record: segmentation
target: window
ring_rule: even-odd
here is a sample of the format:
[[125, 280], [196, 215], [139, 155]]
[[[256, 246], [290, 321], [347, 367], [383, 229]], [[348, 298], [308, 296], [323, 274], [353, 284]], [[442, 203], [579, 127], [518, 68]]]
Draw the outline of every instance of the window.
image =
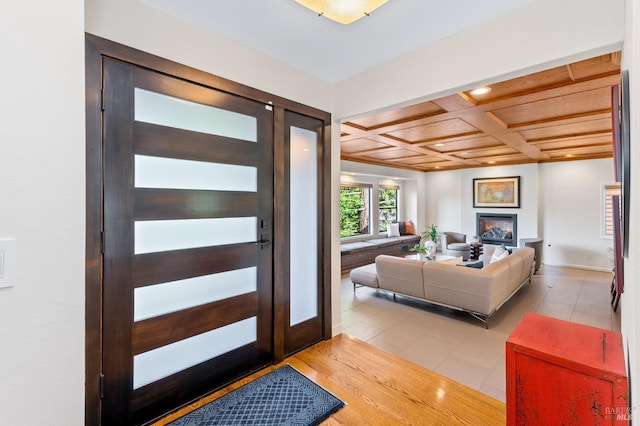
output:
[[[613, 237], [613, 208], [612, 197], [615, 195], [620, 195], [620, 183], [612, 183], [610, 184], [603, 184], [602, 189], [603, 211], [602, 215], [603, 219], [602, 229], [603, 237]], [[620, 215], [620, 212], [617, 213]]]
[[372, 185], [351, 183], [347, 184], [341, 184], [340, 191], [340, 237], [347, 237], [359, 235], [370, 234], [371, 230], [370, 222], [371, 216], [371, 195]]
[[380, 185], [379, 190], [378, 216], [379, 220], [378, 224], [380, 233], [386, 231], [388, 224], [397, 221], [398, 215], [398, 194], [399, 186], [395, 185]]

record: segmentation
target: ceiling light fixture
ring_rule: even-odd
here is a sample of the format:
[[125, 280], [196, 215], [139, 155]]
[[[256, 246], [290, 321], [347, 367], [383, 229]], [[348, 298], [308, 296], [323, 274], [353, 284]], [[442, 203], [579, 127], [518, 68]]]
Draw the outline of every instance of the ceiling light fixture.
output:
[[440, 147], [441, 147], [445, 145], [444, 143], [437, 143], [433, 146]]
[[349, 24], [365, 16], [369, 16], [371, 12], [387, 2], [387, 0], [294, 0], [317, 13], [320, 16], [324, 16], [332, 20], [342, 24]]
[[475, 96], [477, 95], [481, 95], [489, 93], [492, 89], [489, 87], [480, 87], [470, 91], [470, 94]]

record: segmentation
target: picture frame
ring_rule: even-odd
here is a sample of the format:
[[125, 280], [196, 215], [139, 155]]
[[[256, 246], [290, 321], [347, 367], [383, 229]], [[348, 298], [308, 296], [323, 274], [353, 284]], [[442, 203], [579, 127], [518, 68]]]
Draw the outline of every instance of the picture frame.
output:
[[473, 179], [473, 208], [479, 208], [489, 207], [492, 208], [520, 208], [520, 176], [511, 176], [512, 177], [476, 178]]
[[630, 194], [631, 177], [630, 168], [630, 123], [629, 74], [628, 70], [622, 70], [621, 74], [620, 95], [620, 128], [621, 174], [618, 178], [621, 183], [621, 189], [622, 193], [621, 202], [622, 217], [621, 222], [622, 246], [622, 254], [626, 259], [628, 256], [629, 248]]

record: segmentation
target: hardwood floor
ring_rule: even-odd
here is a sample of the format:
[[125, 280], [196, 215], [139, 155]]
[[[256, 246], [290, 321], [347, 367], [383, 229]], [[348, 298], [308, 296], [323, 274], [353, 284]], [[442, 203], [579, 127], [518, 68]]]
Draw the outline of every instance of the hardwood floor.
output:
[[[289, 364], [345, 402], [346, 406], [324, 421], [322, 425], [391, 425], [395, 424], [412, 425], [505, 425], [506, 415], [504, 403], [429, 370], [342, 333], [328, 341], [317, 344], [286, 359], [284, 363]], [[154, 426], [164, 425], [182, 415], [209, 402], [282, 365], [278, 364], [256, 373], [156, 422]]]

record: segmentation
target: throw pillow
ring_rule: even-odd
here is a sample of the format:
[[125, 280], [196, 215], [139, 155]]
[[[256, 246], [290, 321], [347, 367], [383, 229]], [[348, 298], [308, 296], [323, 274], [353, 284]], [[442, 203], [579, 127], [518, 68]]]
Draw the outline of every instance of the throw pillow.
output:
[[477, 262], [458, 263], [455, 265], [460, 266], [467, 267], [471, 268], [482, 269], [484, 265], [483, 262], [484, 261], [475, 261]]
[[493, 253], [492, 257], [491, 258], [490, 263], [492, 263], [496, 262], [505, 258], [509, 255], [508, 251], [500, 247], [497, 247]]
[[405, 235], [407, 234], [406, 229], [406, 222], [397, 222], [399, 226], [399, 231], [400, 235]]
[[398, 237], [400, 236], [399, 229], [399, 224], [397, 223], [392, 223], [387, 225], [387, 237]]
[[405, 227], [406, 233], [407, 235], [411, 235], [415, 234], [415, 230], [413, 222], [410, 220], [405, 222]]

